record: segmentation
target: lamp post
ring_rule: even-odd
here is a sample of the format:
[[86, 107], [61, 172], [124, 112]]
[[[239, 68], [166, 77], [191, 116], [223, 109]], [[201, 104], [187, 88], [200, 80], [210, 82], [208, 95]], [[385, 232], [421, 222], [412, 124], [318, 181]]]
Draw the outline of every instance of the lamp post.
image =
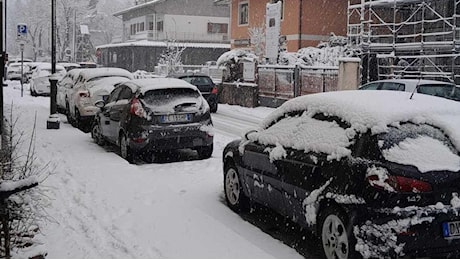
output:
[[52, 32], [52, 42], [51, 55], [52, 75], [49, 80], [51, 89], [50, 94], [50, 115], [47, 121], [47, 129], [59, 129], [60, 125], [60, 120], [57, 114], [56, 115], [57, 109], [56, 103], [57, 85], [58, 80], [56, 76], [56, 1], [52, 0], [51, 5], [51, 22], [52, 24], [51, 28]]

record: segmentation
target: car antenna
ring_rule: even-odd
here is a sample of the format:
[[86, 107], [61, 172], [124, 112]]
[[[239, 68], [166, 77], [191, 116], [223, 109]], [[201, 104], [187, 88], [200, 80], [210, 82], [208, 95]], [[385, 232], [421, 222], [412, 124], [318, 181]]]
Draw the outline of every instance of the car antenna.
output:
[[410, 99], [411, 101], [413, 97], [416, 91], [417, 93], [420, 85], [421, 79], [420, 77], [417, 83], [416, 87], [413, 91], [410, 97]]

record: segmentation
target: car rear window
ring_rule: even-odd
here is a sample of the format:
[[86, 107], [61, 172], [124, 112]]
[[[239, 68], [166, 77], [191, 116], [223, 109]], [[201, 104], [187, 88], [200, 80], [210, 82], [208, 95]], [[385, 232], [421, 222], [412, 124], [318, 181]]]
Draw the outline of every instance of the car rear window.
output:
[[167, 89], [163, 89], [151, 90], [146, 92], [143, 97], [144, 102], [149, 105], [157, 106], [172, 102], [177, 99], [189, 98], [196, 99], [200, 97], [199, 92], [189, 88], [169, 88]]
[[190, 77], [185, 77], [181, 78], [181, 79], [186, 81], [191, 84], [196, 86], [207, 85], [211, 85], [213, 84], [211, 79], [207, 77], [199, 76], [188, 76]]
[[397, 127], [391, 127], [387, 133], [379, 135], [378, 144], [384, 158], [389, 161], [405, 165], [411, 165], [417, 167], [421, 173], [432, 171], [441, 171], [446, 170], [455, 172], [460, 170], [460, 157], [458, 153], [447, 136], [439, 129], [429, 125], [418, 125], [407, 123]]

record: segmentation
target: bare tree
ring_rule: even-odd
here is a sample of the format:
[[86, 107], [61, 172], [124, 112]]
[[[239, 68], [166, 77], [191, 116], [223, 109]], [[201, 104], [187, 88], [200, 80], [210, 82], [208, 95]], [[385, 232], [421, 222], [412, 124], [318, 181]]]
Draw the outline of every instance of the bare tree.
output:
[[266, 42], [265, 26], [261, 25], [263, 26], [249, 28], [249, 32], [248, 32], [255, 55], [259, 57], [259, 62], [263, 60], [263, 56], [265, 52], [265, 40]]
[[161, 66], [166, 67], [166, 74], [169, 74], [178, 72], [179, 66], [182, 65], [181, 57], [186, 47], [182, 47], [174, 41], [168, 41], [167, 44], [166, 49], [160, 56], [159, 62], [157, 63]]

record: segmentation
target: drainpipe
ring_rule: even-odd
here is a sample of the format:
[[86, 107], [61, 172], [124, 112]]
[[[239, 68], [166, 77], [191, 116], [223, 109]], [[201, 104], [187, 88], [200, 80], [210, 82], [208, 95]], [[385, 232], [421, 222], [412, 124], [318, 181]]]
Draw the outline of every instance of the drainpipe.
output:
[[299, 0], [299, 36], [298, 45], [298, 49], [301, 49], [302, 45], [301, 41], [302, 39], [302, 23], [303, 7], [303, 0]]

